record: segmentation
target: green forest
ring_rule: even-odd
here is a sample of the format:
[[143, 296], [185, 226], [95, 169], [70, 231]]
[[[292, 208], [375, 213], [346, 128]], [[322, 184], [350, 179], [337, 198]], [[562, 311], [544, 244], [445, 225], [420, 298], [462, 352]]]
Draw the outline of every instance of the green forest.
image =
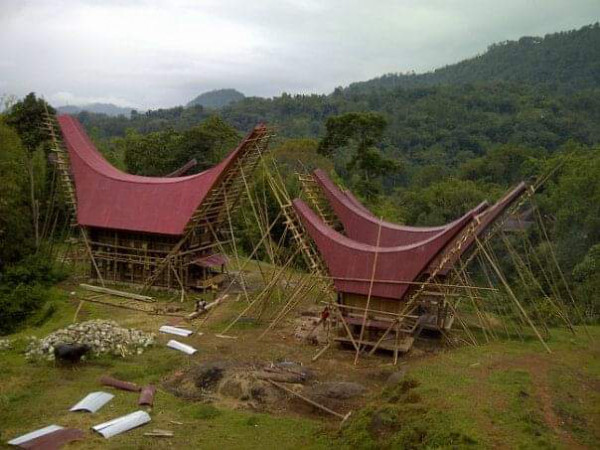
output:
[[[297, 192], [292, 172], [322, 167], [338, 182], [351, 190], [374, 212], [390, 220], [411, 225], [438, 225], [452, 220], [485, 198], [493, 200], [518, 180], [532, 180], [560, 164], [560, 169], [547, 181], [537, 201], [557, 257], [584, 310], [584, 320], [595, 322], [600, 311], [596, 294], [600, 288], [600, 25], [596, 23], [578, 30], [493, 44], [482, 55], [424, 74], [394, 74], [336, 89], [328, 95], [294, 95], [285, 93], [273, 98], [245, 97], [214, 109], [193, 101], [188, 106], [131, 113], [131, 117], [115, 117], [83, 111], [76, 115], [110, 162], [129, 173], [153, 176], [166, 175], [192, 159], [199, 161], [194, 170], [201, 171], [215, 164], [255, 125], [264, 121], [278, 130], [272, 151], [293, 192]], [[65, 276], [52, 258], [55, 241], [48, 236], [59, 236], [69, 227], [66, 211], [54, 207], [61, 203], [61, 193], [57, 191], [47, 138], [42, 129], [45, 102], [33, 93], [8, 105], [0, 119], [0, 334], [12, 331], [21, 322], [40, 320], [51, 311], [52, 285]], [[534, 250], [542, 255], [549, 250], [540, 243]], [[249, 248], [242, 235], [241, 248]]]

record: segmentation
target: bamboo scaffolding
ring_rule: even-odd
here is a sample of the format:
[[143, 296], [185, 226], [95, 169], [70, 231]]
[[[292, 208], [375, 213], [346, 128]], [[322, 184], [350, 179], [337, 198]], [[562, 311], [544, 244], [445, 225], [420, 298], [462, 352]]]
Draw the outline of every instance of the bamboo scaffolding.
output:
[[548, 353], [552, 353], [550, 349], [529, 317], [527, 313], [521, 304], [508, 283], [505, 278], [500, 269], [494, 262], [489, 254], [477, 237], [475, 240], [478, 246], [490, 263], [490, 264], [494, 270], [512, 299], [517, 306], [524, 317]]
[[566, 289], [573, 307], [578, 315], [584, 329], [589, 339], [593, 339], [585, 323], [585, 319], [575, 300], [568, 283], [565, 277], [563, 272], [560, 267], [552, 246], [550, 243], [547, 231], [545, 227], [538, 207], [534, 207], [538, 219], [539, 225], [548, 244], [552, 260], [553, 261], [563, 283]]

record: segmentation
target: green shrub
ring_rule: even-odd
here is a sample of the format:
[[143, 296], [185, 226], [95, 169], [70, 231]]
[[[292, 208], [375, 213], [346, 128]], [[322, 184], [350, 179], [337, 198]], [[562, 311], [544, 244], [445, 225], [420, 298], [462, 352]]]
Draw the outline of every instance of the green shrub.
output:
[[40, 325], [53, 315], [56, 307], [52, 301], [53, 295], [50, 287], [65, 278], [66, 274], [55, 267], [49, 259], [39, 255], [29, 255], [18, 264], [6, 267], [4, 271], [0, 276], [0, 335], [16, 332], [27, 320], [31, 319], [34, 325]]

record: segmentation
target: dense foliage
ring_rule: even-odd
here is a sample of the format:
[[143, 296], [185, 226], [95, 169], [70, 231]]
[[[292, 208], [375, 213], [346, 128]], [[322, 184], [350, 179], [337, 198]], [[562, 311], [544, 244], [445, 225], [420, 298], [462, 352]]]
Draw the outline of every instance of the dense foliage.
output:
[[575, 30], [550, 34], [543, 37], [523, 37], [516, 41], [506, 41], [490, 45], [485, 53], [476, 57], [423, 74], [390, 74], [368, 81], [351, 84], [348, 89], [357, 92], [381, 88], [395, 88], [399, 87], [410, 88], [446, 84], [458, 84], [500, 80], [540, 85], [545, 84], [567, 91], [597, 87], [600, 80], [600, 22]]
[[31, 317], [37, 317], [41, 320], [52, 312], [52, 285], [65, 276], [56, 269], [52, 252], [52, 229], [65, 217], [56, 187], [54, 172], [49, 166], [48, 157], [49, 152], [48, 137], [42, 125], [46, 108], [44, 101], [31, 94], [14, 104], [4, 116], [0, 116], [0, 334], [11, 332]]

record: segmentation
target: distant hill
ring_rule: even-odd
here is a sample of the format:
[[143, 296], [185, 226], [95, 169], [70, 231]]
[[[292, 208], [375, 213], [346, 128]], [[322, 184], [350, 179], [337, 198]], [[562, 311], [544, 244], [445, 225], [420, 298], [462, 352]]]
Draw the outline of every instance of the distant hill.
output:
[[190, 107], [196, 105], [201, 105], [206, 108], [219, 109], [230, 104], [244, 99], [245, 95], [234, 89], [220, 89], [203, 93], [198, 96], [188, 103], [185, 107]]
[[482, 82], [499, 81], [550, 85], [568, 91], [600, 87], [600, 24], [596, 23], [577, 30], [549, 34], [544, 37], [523, 37], [516, 41], [506, 41], [490, 45], [485, 53], [452, 65], [446, 66], [427, 73], [419, 74], [388, 74], [368, 81], [353, 83], [346, 89], [352, 92], [363, 92], [375, 89], [400, 87], [405, 88], [426, 87], [444, 84], [464, 84]]
[[84, 111], [101, 114], [105, 114], [109, 116], [117, 116], [122, 115], [129, 117], [133, 108], [120, 107], [113, 104], [101, 103], [91, 103], [93, 104], [81, 105], [67, 105], [56, 108], [59, 113], [68, 114], [77, 114]]

